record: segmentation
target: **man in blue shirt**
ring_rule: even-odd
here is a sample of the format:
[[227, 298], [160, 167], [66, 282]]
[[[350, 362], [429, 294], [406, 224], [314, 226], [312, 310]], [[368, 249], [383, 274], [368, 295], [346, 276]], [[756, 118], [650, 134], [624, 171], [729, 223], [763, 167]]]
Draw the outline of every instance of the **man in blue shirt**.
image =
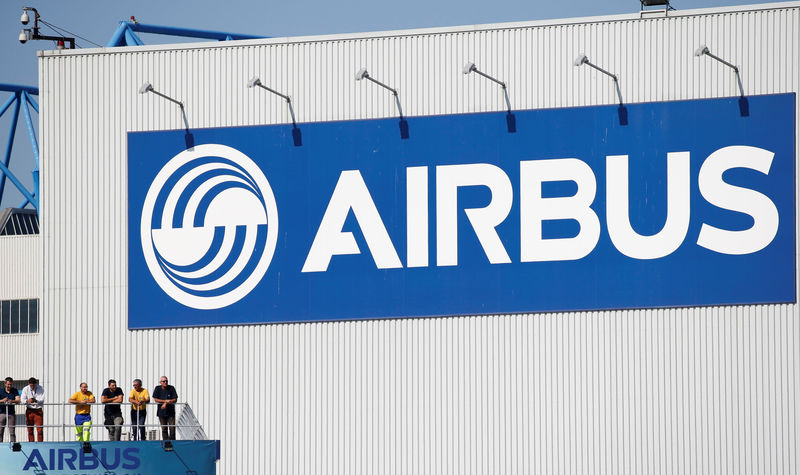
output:
[[16, 442], [15, 427], [15, 409], [13, 405], [20, 403], [20, 396], [18, 390], [13, 387], [13, 379], [7, 376], [4, 387], [0, 391], [0, 442], [2, 442], [5, 430], [7, 426], [9, 430], [10, 442]]
[[174, 404], [177, 400], [178, 396], [176, 390], [173, 386], [168, 384], [168, 380], [166, 376], [160, 377], [160, 385], [154, 389], [153, 394], [154, 401], [159, 404], [157, 413], [162, 429], [162, 440], [175, 440], [175, 408]]

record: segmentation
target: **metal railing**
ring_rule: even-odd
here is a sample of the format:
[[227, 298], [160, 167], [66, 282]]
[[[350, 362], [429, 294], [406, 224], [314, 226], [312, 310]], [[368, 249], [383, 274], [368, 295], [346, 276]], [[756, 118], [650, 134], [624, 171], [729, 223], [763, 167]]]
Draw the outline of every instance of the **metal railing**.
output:
[[[207, 437], [188, 403], [175, 403], [175, 424], [161, 425], [156, 412], [162, 404], [151, 402], [140, 412], [134, 409], [132, 403], [47, 403], [35, 404], [43, 409], [43, 425], [26, 425], [25, 420], [28, 404], [0, 404], [0, 415], [5, 414], [9, 407], [13, 407], [15, 412], [15, 422], [23, 422], [19, 424], [10, 425], [8, 416], [4, 422], [3, 439], [7, 439], [5, 433], [14, 433], [18, 442], [28, 441], [28, 429], [32, 427], [34, 436], [38, 441], [37, 429], [41, 427], [46, 441], [75, 441], [76, 437], [74, 417], [76, 413], [76, 406], [89, 406], [92, 425], [83, 429], [89, 431], [91, 440], [111, 440], [108, 427], [119, 427], [121, 431], [120, 441], [135, 440], [134, 431], [139, 431], [144, 427], [146, 434], [146, 440], [162, 440], [162, 428], [174, 429], [176, 440], [206, 440]], [[108, 406], [120, 406], [124, 422], [120, 425], [106, 425], [104, 410]], [[136, 424], [132, 419], [132, 409], [136, 414], [145, 413], [145, 424]]]

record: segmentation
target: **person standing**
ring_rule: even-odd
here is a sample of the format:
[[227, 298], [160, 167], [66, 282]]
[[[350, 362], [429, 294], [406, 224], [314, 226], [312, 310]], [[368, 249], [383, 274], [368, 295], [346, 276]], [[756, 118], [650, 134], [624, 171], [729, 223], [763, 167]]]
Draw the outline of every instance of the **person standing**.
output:
[[12, 442], [16, 442], [15, 427], [15, 417], [16, 419], [14, 404], [20, 404], [20, 396], [18, 390], [13, 387], [13, 378], [6, 377], [4, 386], [0, 391], [0, 412], [0, 438], [0, 442], [2, 442], [6, 427], [8, 427], [10, 440]]
[[121, 431], [124, 421], [120, 404], [123, 402], [124, 393], [122, 389], [118, 387], [114, 379], [108, 380], [108, 387], [104, 389], [101, 395], [101, 402], [105, 404], [104, 411], [104, 423], [109, 433], [109, 437], [111, 441], [119, 441], [121, 436]]
[[34, 442], [34, 428], [35, 426], [39, 442], [43, 442], [43, 407], [42, 405], [45, 401], [44, 389], [33, 376], [28, 381], [29, 384], [23, 388], [21, 396], [22, 400], [27, 404], [25, 416], [29, 442]]
[[168, 384], [168, 379], [165, 375], [160, 378], [160, 385], [154, 389], [153, 395], [153, 399], [156, 403], [160, 404], [157, 410], [157, 414], [161, 427], [163, 440], [175, 440], [175, 403], [178, 399], [178, 395], [176, 390], [173, 386]]
[[129, 394], [129, 401], [132, 405], [131, 410], [131, 417], [133, 429], [133, 434], [134, 440], [146, 440], [146, 406], [150, 401], [150, 396], [148, 390], [142, 387], [142, 381], [136, 378], [133, 382], [133, 388]]
[[95, 403], [96, 401], [92, 392], [88, 390], [88, 384], [82, 381], [79, 391], [73, 394], [68, 403], [76, 404], [75, 429], [77, 440], [87, 442], [90, 440], [90, 433], [92, 424], [91, 419], [90, 407], [87, 403]]

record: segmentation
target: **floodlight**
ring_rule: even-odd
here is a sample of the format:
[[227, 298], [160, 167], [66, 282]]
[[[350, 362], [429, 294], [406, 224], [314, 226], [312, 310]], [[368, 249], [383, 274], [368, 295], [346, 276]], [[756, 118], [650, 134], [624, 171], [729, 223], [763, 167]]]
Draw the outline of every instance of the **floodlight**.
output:
[[695, 56], [701, 56], [705, 55], [710, 57], [733, 69], [737, 74], [739, 70], [737, 66], [711, 53], [709, 49], [706, 45], [701, 45], [695, 52]]
[[355, 80], [359, 81], [366, 78], [369, 79], [369, 74], [366, 68], [362, 68], [356, 73], [355, 78]]
[[393, 88], [392, 88], [385, 84], [371, 77], [368, 72], [366, 68], [361, 68], [355, 75], [355, 80], [359, 81], [363, 79], [366, 79], [377, 84], [393, 93], [393, 95], [397, 96], [397, 91]]
[[612, 78], [615, 82], [619, 81], [616, 75], [592, 63], [589, 59], [585, 54], [581, 54], [574, 62], [574, 66], [579, 67], [585, 64], [591, 67]]
[[698, 57], [703, 56], [707, 56], [729, 67], [733, 70], [736, 75], [737, 81], [740, 91], [741, 98], [745, 96], [741, 79], [739, 68], [735, 65], [717, 56], [710, 52], [709, 48], [705, 45], [701, 45], [700, 47], [696, 49], [694, 54]]
[[366, 79], [384, 88], [392, 93], [395, 99], [396, 104], [401, 119], [403, 118], [403, 114], [401, 106], [399, 99], [397, 90], [371, 77], [365, 67], [357, 71], [355, 75], [355, 80], [359, 81], [363, 79]]
[[[184, 121], [185, 128], [188, 134], [189, 127], [188, 120], [186, 115], [185, 108], [183, 103], [160, 92], [156, 91], [152, 85], [149, 81], [145, 81], [142, 85], [138, 90], [139, 94], [145, 94], [151, 92], [156, 95], [163, 98], [168, 100], [178, 105], [181, 111], [183, 121]], [[186, 136], [190, 138], [190, 135]]]
[[139, 94], [145, 94], [151, 92], [178, 105], [183, 109], [184, 106], [182, 102], [172, 98], [166, 95], [155, 90], [151, 83], [147, 80], [139, 89]]
[[669, 11], [674, 9], [670, 4], [670, 0], [640, 0], [640, 10], [642, 15], [646, 12], [655, 12], [662, 11], [657, 9], [651, 10], [645, 10], [645, 7], [663, 7], [665, 13]]
[[20, 43], [24, 44], [28, 41], [28, 37], [27, 30], [23, 29], [22, 29], [20, 34], [19, 35], [18, 39]]
[[504, 96], [509, 114], [511, 113], [511, 106], [506, 83], [495, 78], [483, 72], [478, 69], [474, 62], [467, 62], [462, 69], [462, 72], [466, 75], [473, 72], [496, 83], [501, 86], [503, 90]]
[[23, 12], [21, 16], [20, 20], [23, 25], [27, 25], [28, 24], [30, 19], [28, 15], [27, 10], [23, 9]]
[[461, 71], [465, 74], [469, 74], [471, 71], [498, 84], [504, 89], [506, 88], [506, 84], [504, 82], [497, 79], [479, 70], [476, 65], [472, 62], [467, 62]]
[[284, 99], [287, 103], [290, 113], [292, 119], [292, 123], [296, 126], [296, 121], [293, 109], [291, 102], [291, 98], [287, 95], [281, 93], [263, 84], [258, 76], [253, 76], [247, 83], [247, 88], [259, 87], [268, 91]]
[[579, 67], [585, 64], [594, 69], [612, 78], [614, 82], [616, 91], [619, 99], [620, 107], [623, 103], [623, 100], [620, 87], [619, 82], [617, 75], [610, 72], [592, 63], [589, 59], [585, 54], [581, 53], [576, 59], [573, 63], [575, 67]]
[[281, 97], [285, 100], [290, 103], [291, 101], [290, 97], [264, 85], [257, 76], [252, 77], [247, 83], [247, 87], [250, 88], [258, 86]]

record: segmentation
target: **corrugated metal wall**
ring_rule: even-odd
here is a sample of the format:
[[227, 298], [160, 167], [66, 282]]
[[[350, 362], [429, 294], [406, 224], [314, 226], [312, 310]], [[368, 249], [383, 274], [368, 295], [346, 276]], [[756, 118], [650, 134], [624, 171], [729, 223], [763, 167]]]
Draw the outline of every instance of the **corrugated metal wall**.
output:
[[[41, 286], [41, 241], [39, 235], [23, 235], [19, 236], [0, 236], [0, 300], [32, 299], [39, 298]], [[41, 334], [25, 334], [0, 335], [0, 368], [0, 378], [9, 376], [19, 380], [26, 379], [33, 375], [38, 375], [42, 367]]]
[[41, 281], [41, 243], [39, 235], [23, 235], [19, 236], [0, 236], [0, 300], [36, 298], [40, 295]]
[[179, 108], [150, 94], [136, 93], [146, 79], [158, 90], [184, 102], [191, 128], [289, 122], [285, 103], [265, 91], [245, 88], [247, 79], [258, 73], [263, 83], [293, 97], [299, 122], [395, 116], [392, 96], [374, 85], [352, 80], [356, 70], [365, 65], [373, 77], [398, 88], [406, 115], [444, 114], [504, 109], [500, 88], [474, 75], [464, 76], [460, 68], [470, 59], [482, 70], [508, 82], [513, 108], [520, 109], [615, 103], [613, 82], [593, 70], [571, 66], [580, 51], [597, 64], [618, 74], [627, 103], [738, 95], [733, 71], [709, 59], [693, 57], [694, 48], [705, 42], [719, 56], [741, 65], [746, 94], [800, 91], [800, 4], [790, 8], [654, 18], [508, 25], [498, 29], [457, 29], [390, 36], [372, 35], [200, 45], [45, 53], [40, 61], [42, 154], [43, 330], [47, 351], [43, 380], [53, 399], [68, 397], [82, 379], [98, 392], [112, 376], [128, 391], [132, 377], [141, 377], [151, 389], [163, 372], [196, 410], [209, 435], [222, 440], [221, 473], [794, 473], [798, 472], [798, 387], [800, 383], [800, 330], [797, 305], [788, 305], [401, 320], [141, 331], [127, 332], [126, 204], [126, 131], [183, 128]]

